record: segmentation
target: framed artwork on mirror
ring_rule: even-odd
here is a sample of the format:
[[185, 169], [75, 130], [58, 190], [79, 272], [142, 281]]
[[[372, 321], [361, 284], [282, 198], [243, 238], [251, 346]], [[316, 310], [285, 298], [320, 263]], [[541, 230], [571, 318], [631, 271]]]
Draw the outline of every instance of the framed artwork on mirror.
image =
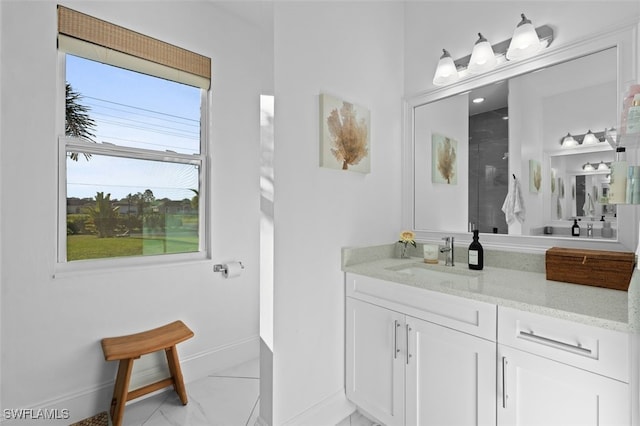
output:
[[457, 140], [437, 133], [432, 133], [432, 182], [442, 184], [457, 185]]
[[531, 193], [539, 193], [542, 185], [542, 176], [541, 165], [539, 161], [532, 159], [529, 162], [529, 189]]

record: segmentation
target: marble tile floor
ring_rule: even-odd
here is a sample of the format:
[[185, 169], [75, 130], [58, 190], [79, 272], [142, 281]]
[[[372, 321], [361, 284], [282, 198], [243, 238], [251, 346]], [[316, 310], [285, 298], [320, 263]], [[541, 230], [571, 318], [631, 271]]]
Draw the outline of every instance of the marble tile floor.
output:
[[[190, 382], [186, 384], [189, 402], [185, 407], [181, 404], [176, 393], [172, 391], [165, 391], [131, 403], [126, 407], [124, 417], [124, 426], [255, 426], [259, 412], [259, 360], [256, 359], [221, 372]], [[373, 422], [357, 412], [342, 421], [337, 426], [377, 426]]]

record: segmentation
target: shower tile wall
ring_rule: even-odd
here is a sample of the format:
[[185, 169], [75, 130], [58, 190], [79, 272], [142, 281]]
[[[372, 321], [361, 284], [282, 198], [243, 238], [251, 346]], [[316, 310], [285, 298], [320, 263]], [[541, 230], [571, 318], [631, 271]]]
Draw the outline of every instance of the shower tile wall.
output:
[[509, 181], [508, 166], [508, 120], [503, 118], [508, 116], [508, 108], [501, 108], [495, 110], [477, 114], [469, 117], [469, 222], [473, 223], [480, 232], [487, 233], [495, 232], [506, 234], [508, 230], [504, 215], [501, 208], [507, 194]]

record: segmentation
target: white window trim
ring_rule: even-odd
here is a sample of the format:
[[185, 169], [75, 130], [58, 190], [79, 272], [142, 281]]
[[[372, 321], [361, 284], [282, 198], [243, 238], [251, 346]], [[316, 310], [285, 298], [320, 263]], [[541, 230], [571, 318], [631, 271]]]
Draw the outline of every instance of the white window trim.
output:
[[[58, 207], [56, 260], [52, 277], [90, 273], [112, 272], [126, 268], [145, 268], [163, 266], [174, 266], [180, 264], [206, 261], [211, 263], [210, 242], [210, 221], [208, 205], [208, 184], [210, 173], [210, 161], [208, 153], [209, 122], [208, 118], [209, 94], [210, 90], [201, 89], [201, 119], [200, 154], [182, 154], [169, 151], [164, 152], [89, 142], [79, 138], [65, 136], [66, 82], [66, 52], [58, 50], [58, 109], [56, 124], [56, 132], [58, 136]], [[67, 148], [77, 147], [82, 152], [141, 159], [165, 161], [169, 157], [173, 163], [200, 164], [199, 179], [199, 225], [198, 230], [199, 252], [182, 253], [80, 260], [70, 262], [66, 261], [66, 228], [67, 206], [66, 179], [66, 158]]]

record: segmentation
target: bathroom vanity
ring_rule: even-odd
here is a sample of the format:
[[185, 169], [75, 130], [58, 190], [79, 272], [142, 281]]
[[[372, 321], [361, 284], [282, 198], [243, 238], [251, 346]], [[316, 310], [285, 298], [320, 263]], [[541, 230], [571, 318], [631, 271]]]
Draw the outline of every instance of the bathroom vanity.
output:
[[[638, 212], [630, 205], [609, 206], [606, 179], [581, 165], [612, 162], [614, 147], [624, 146], [637, 163], [640, 135], [628, 135], [584, 143], [587, 134], [621, 125], [626, 84], [638, 82], [638, 21], [581, 40], [549, 49], [526, 61], [509, 61], [488, 73], [461, 78], [457, 82], [406, 97], [403, 111], [402, 228], [412, 231], [421, 243], [439, 243], [448, 236], [468, 247], [471, 229], [481, 230], [485, 265], [483, 271], [470, 271], [464, 261], [453, 267], [425, 264], [422, 258], [396, 259], [392, 245], [343, 250], [346, 321], [346, 394], [361, 410], [386, 425], [640, 425], [639, 358], [638, 349], [640, 274], [635, 270], [628, 291], [624, 291], [546, 280], [543, 253], [552, 246], [627, 252], [638, 245]], [[513, 219], [506, 199], [508, 189], [519, 193], [527, 214]], [[441, 163], [449, 164], [455, 147], [456, 181], [442, 181]], [[491, 150], [491, 161], [474, 160], [474, 151], [500, 141], [508, 143]], [[585, 135], [580, 146], [572, 147], [561, 144], [568, 132]], [[570, 236], [571, 223], [583, 218], [580, 238]], [[481, 112], [472, 104], [479, 100], [498, 100]], [[500, 127], [493, 120], [509, 123]]]
[[519, 265], [524, 271], [486, 265], [483, 271], [470, 271], [464, 263], [454, 267], [424, 264], [421, 258], [394, 259], [392, 245], [367, 248], [343, 250], [346, 302], [346, 395], [360, 410], [388, 426], [397, 425], [457, 424], [472, 425], [629, 425], [638, 423], [638, 360], [637, 347], [639, 274], [634, 275], [628, 292], [546, 280], [545, 273], [535, 266]]

